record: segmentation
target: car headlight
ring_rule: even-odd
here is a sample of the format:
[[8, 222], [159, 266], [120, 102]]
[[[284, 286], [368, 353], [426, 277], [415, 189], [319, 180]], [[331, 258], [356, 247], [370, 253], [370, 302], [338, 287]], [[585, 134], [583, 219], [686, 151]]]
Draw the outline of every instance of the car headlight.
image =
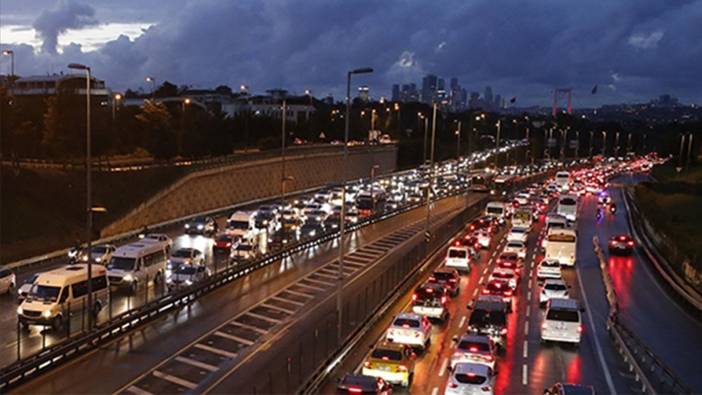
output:
[[23, 313], [23, 309], [20, 305], [17, 309], [17, 313], [18, 315], [22, 315]]
[[52, 314], [51, 311], [52, 310], [46, 310], [42, 312], [42, 317], [45, 318], [50, 318]]
[[205, 227], [201, 224], [199, 224], [197, 227], [198, 230], [201, 230]]
[[96, 260], [95, 261], [99, 263], [100, 262], [102, 261], [102, 257], [98, 257], [94, 259]]
[[130, 282], [134, 281], [134, 279], [132, 275], [130, 274], [128, 274], [123, 277], [123, 281]]
[[183, 226], [187, 229], [189, 229], [190, 228], [190, 224], [186, 224]]
[[185, 283], [185, 284], [189, 286], [193, 284], [194, 283], [190, 280], [186, 280]]

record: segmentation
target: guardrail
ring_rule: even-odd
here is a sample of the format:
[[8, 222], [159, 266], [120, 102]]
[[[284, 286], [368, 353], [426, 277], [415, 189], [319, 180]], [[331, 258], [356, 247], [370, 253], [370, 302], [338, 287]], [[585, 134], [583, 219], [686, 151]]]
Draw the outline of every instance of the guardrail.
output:
[[628, 369], [634, 376], [634, 381], [640, 384], [639, 390], [643, 393], [652, 395], [673, 393], [674, 394], [693, 394], [692, 390], [677, 377], [672, 370], [645, 345], [639, 338], [618, 319], [618, 306], [616, 292], [611, 277], [607, 268], [606, 260], [602, 251], [598, 236], [593, 236], [593, 247], [597, 257], [609, 307], [607, 322], [607, 329], [615, 348], [622, 358]]
[[[627, 188], [623, 194], [623, 199], [627, 209], [628, 215], [628, 219], [635, 237], [639, 242], [649, 259], [660, 276], [666, 283], [680, 298], [699, 312], [702, 312], [702, 296], [694, 289], [682, 278], [673, 269], [666, 256], [679, 256], [679, 254], [661, 254], [661, 250], [670, 250], [655, 241], [662, 239], [655, 232], [654, 228], [640, 209], [631, 195], [631, 189]], [[633, 218], [637, 219], [635, 222]]]

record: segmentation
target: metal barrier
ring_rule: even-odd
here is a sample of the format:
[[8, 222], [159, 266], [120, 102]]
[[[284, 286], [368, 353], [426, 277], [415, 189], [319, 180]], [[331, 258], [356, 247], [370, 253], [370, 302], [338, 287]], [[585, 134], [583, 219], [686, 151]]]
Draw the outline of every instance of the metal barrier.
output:
[[593, 247], [599, 262], [600, 270], [606, 293], [609, 309], [607, 321], [607, 329], [615, 348], [627, 366], [630, 373], [633, 373], [635, 382], [640, 384], [639, 390], [645, 394], [655, 395], [660, 393], [687, 394], [693, 394], [692, 390], [680, 380], [666, 364], [659, 358], [630, 330], [618, 319], [618, 308], [616, 292], [606, 264], [606, 260], [602, 251], [598, 237], [593, 236]]

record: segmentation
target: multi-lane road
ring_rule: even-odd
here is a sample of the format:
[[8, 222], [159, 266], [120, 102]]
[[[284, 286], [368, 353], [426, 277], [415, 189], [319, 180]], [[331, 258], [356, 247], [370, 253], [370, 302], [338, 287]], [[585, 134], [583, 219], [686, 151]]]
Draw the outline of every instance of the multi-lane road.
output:
[[[570, 297], [578, 299], [585, 308], [583, 336], [579, 347], [540, 343], [540, 331], [544, 310], [539, 305], [535, 265], [543, 258], [538, 248], [544, 233], [543, 222], [536, 225], [529, 236], [527, 257], [515, 302], [514, 312], [509, 315], [506, 349], [498, 358], [495, 394], [540, 394], [555, 382], [572, 382], [592, 385], [598, 393], [632, 393], [633, 377], [624, 366], [609, 338], [606, 327], [608, 308], [598, 261], [592, 246], [592, 239], [596, 234], [605, 244], [610, 236], [630, 232], [625, 205], [622, 200], [622, 184], [642, 181], [642, 176], [623, 176], [614, 180], [610, 192], [619, 208], [617, 215], [606, 215], [599, 222], [596, 218], [597, 197], [587, 195], [580, 200], [577, 227], [579, 239], [577, 268], [564, 270], [564, 279], [570, 287]], [[610, 257], [608, 265], [618, 296], [621, 319], [694, 390], [702, 392], [702, 387], [693, 358], [702, 350], [702, 325], [669, 295], [651, 267], [646, 256], [638, 247], [632, 257]], [[454, 348], [454, 337], [465, 334], [470, 311], [465, 307], [475, 300], [495, 264], [495, 259], [505, 242], [503, 232], [494, 238], [491, 249], [482, 252], [480, 260], [471, 273], [461, 279], [461, 292], [450, 304], [450, 319], [446, 323], [434, 325], [430, 349], [418, 356], [413, 385], [410, 391], [400, 389], [401, 393], [443, 394], [447, 381], [449, 360]], [[332, 393], [337, 380], [347, 372], [359, 372], [371, 346], [382, 338], [394, 315], [410, 309], [412, 292], [408, 292], [398, 301], [330, 376], [321, 392]], [[439, 253], [434, 259], [434, 266], [438, 267], [444, 259]], [[426, 280], [427, 274], [417, 284]]]

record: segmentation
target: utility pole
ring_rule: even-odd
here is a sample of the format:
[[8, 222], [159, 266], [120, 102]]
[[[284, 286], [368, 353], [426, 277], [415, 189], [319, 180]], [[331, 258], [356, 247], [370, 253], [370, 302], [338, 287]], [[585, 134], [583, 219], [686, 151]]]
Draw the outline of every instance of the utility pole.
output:
[[430, 173], [426, 196], [426, 209], [425, 232], [425, 237], [428, 244], [431, 237], [430, 229], [431, 211], [431, 193], [434, 182], [435, 171], [434, 166], [435, 137], [436, 131], [437, 103], [433, 103], [433, 108], [432, 127], [431, 148], [429, 166]]
[[462, 122], [460, 121], [458, 121], [458, 127], [456, 131], [457, 140], [456, 155], [457, 159], [459, 159], [461, 150], [460, 144], [462, 127]]

